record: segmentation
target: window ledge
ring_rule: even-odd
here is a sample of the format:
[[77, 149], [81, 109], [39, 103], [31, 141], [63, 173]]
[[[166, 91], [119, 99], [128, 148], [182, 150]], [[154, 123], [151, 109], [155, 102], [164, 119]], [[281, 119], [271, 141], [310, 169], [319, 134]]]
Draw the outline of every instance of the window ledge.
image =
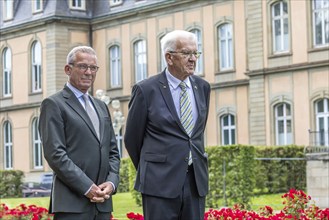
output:
[[324, 51], [329, 50], [329, 45], [325, 45], [323, 46], [309, 49], [308, 52], [310, 53]]
[[281, 58], [282, 57], [292, 56], [292, 53], [290, 52], [285, 52], [283, 53], [273, 54], [268, 56], [269, 59]]
[[226, 74], [234, 73], [237, 71], [234, 69], [230, 69], [226, 70], [223, 70], [215, 73], [215, 75]]

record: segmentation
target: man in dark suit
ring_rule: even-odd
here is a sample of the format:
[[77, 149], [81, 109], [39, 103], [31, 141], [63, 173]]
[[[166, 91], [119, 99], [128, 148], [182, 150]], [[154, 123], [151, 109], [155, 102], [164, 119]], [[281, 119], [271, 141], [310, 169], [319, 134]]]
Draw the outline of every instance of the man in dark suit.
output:
[[88, 95], [88, 90], [92, 85], [95, 79], [98, 68], [97, 63], [97, 58], [95, 52], [92, 48], [85, 46], [79, 46], [72, 49], [67, 58], [67, 63], [64, 68], [64, 70], [68, 77], [68, 81], [63, 89], [42, 102], [39, 124], [39, 131], [43, 144], [44, 156], [54, 173], [49, 212], [54, 213], [54, 219], [67, 220], [79, 219], [80, 220], [109, 220], [112, 210], [112, 201], [111, 196], [118, 187], [119, 179], [119, 174], [120, 158], [115, 136], [109, 111], [105, 103]]
[[[142, 193], [143, 212], [146, 220], [203, 220], [205, 209], [205, 197], [208, 191], [208, 160], [204, 145], [204, 134], [208, 113], [210, 93], [210, 84], [194, 74], [197, 58], [201, 55], [197, 50], [197, 42], [195, 34], [185, 31], [177, 30], [167, 34], [161, 41], [161, 47], [167, 63], [167, 68], [162, 72], [136, 84], [133, 88], [129, 108], [124, 139], [126, 148], [137, 171], [135, 189]], [[181, 102], [182, 97], [186, 98]], [[189, 112], [188, 117], [185, 112]]]

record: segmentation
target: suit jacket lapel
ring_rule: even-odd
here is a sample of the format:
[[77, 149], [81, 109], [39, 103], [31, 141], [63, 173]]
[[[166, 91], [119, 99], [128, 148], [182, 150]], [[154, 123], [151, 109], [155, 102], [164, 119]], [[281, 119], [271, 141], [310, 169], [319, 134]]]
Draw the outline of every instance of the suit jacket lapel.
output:
[[174, 118], [179, 127], [185, 132], [185, 130], [181, 123], [175, 107], [170, 89], [167, 78], [166, 79], [165, 71], [163, 71], [160, 76], [159, 81], [159, 89], [169, 110]]
[[98, 139], [97, 136], [96, 132], [88, 115], [83, 107], [79, 101], [70, 89], [66, 86], [65, 85], [63, 92], [63, 96], [66, 100], [66, 102], [72, 109], [74, 111], [83, 119], [96, 138]]

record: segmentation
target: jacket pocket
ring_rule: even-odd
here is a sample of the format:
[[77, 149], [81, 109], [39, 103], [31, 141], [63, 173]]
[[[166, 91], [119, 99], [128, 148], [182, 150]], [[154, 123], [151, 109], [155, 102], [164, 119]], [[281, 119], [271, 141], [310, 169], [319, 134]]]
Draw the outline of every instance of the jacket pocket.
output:
[[157, 154], [149, 153], [145, 153], [144, 158], [145, 161], [152, 162], [166, 162], [167, 156], [165, 155]]

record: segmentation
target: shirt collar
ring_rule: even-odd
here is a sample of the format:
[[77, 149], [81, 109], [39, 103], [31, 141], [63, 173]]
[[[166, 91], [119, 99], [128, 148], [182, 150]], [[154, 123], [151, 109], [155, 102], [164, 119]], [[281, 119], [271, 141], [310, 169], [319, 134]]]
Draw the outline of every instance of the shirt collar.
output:
[[[178, 79], [171, 74], [167, 68], [166, 69], [166, 74], [168, 81], [169, 85], [172, 86], [173, 89], [177, 89], [178, 88], [180, 83], [181, 83], [181, 80]], [[187, 77], [184, 81], [187, 86], [187, 88], [191, 88], [191, 83], [189, 77]]]
[[[68, 82], [66, 84], [71, 90], [73, 92], [77, 98], [79, 98], [83, 96], [85, 94], [83, 93], [79, 90], [73, 86], [73, 85]], [[88, 94], [88, 93], [89, 92], [85, 93]]]

